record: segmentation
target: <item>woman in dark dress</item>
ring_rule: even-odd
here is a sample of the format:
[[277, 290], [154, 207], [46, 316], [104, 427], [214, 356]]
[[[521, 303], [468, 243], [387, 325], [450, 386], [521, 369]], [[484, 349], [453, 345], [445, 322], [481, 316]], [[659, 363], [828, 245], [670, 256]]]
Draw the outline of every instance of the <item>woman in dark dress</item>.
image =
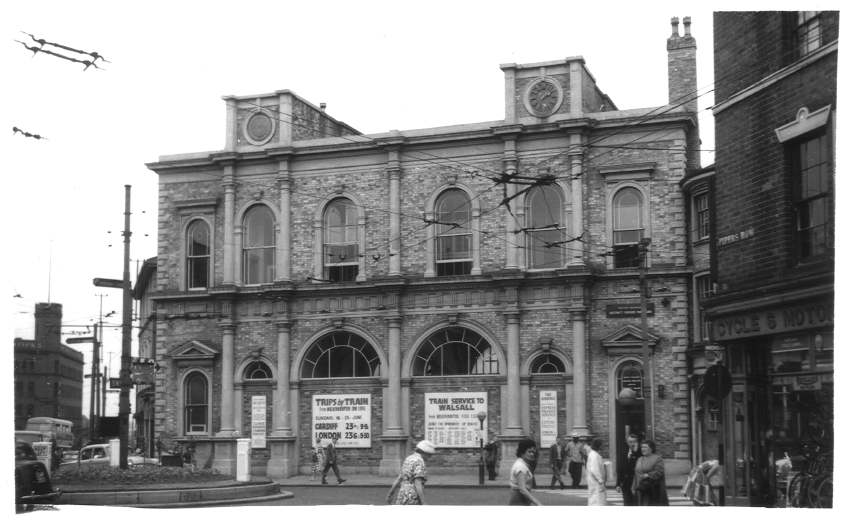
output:
[[635, 464], [634, 480], [632, 484], [632, 488], [635, 495], [636, 504], [640, 506], [665, 506], [669, 504], [666, 488], [666, 482], [663, 459], [656, 452], [656, 446], [654, 441], [648, 440], [641, 444], [642, 457], [638, 458]]

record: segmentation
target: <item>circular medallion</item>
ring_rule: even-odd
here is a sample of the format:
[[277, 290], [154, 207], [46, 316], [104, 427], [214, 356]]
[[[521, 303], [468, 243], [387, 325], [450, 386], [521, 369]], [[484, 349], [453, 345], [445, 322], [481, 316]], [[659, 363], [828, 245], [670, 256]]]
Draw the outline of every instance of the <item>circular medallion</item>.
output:
[[257, 145], [263, 144], [269, 141], [273, 135], [275, 126], [274, 121], [267, 111], [263, 110], [258, 110], [251, 115], [246, 121], [244, 129], [245, 136], [250, 143]]
[[563, 97], [562, 90], [554, 80], [547, 78], [541, 78], [529, 84], [526, 92], [525, 101], [524, 101], [529, 112], [538, 117], [545, 117], [553, 114], [560, 108]]

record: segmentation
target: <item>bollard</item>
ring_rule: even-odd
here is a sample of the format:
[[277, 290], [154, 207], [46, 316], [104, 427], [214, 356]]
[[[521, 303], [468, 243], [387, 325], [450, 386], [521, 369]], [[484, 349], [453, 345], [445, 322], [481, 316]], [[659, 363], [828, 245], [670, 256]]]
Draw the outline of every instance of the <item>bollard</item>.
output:
[[109, 440], [109, 467], [118, 467], [120, 464], [120, 439], [115, 438]]
[[236, 452], [236, 480], [242, 482], [247, 482], [251, 480], [250, 467], [250, 438], [240, 438], [236, 440], [237, 445]]
[[52, 442], [33, 442], [32, 446], [38, 460], [44, 464], [49, 474], [53, 473], [52, 460]]

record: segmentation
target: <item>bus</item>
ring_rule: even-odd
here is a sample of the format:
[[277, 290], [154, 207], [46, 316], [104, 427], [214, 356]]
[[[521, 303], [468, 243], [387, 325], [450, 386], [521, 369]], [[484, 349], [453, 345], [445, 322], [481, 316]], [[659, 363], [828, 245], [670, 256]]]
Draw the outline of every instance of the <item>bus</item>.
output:
[[56, 448], [61, 449], [71, 449], [73, 444], [72, 421], [49, 417], [33, 417], [28, 419], [26, 426], [26, 431], [31, 432], [41, 432], [44, 441], [55, 441]]

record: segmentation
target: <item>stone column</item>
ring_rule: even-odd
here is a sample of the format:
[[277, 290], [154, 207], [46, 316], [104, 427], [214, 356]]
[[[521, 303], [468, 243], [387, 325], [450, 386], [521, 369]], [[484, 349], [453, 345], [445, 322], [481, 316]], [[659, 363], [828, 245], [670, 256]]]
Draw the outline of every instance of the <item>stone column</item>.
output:
[[234, 346], [234, 342], [235, 324], [231, 321], [226, 321], [221, 324], [223, 335], [222, 339], [221, 378], [221, 415], [220, 430], [217, 435], [224, 437], [231, 437], [237, 434], [234, 424], [234, 357], [235, 353]]
[[[569, 157], [571, 181], [572, 230], [570, 234], [572, 238], [576, 238], [584, 232], [583, 193], [583, 156], [585, 149], [582, 145], [583, 134], [571, 133], [570, 138]], [[584, 266], [585, 249], [588, 241], [583, 237], [582, 240], [570, 243], [571, 256], [569, 258], [569, 266]]]
[[586, 354], [585, 337], [586, 311], [584, 307], [569, 309], [572, 328], [573, 342], [573, 425], [571, 433], [586, 436], [590, 435], [590, 431], [587, 425], [586, 404], [587, 397], [586, 384]]
[[400, 211], [401, 207], [400, 188], [400, 178], [401, 172], [398, 149], [392, 149], [388, 151], [387, 174], [389, 182], [390, 237], [389, 251], [390, 249], [389, 266], [389, 276], [401, 276], [401, 220]]
[[297, 454], [295, 448], [296, 438], [292, 431], [291, 415], [290, 351], [291, 321], [281, 319], [276, 322], [278, 336], [277, 341], [277, 369], [276, 374], [277, 380], [273, 406], [273, 430], [269, 438], [270, 457], [267, 463], [266, 472], [268, 477], [275, 478], [284, 478], [292, 476], [297, 470]]
[[[518, 235], [517, 231], [521, 226], [517, 224], [516, 219], [514, 215], [508, 214], [505, 221], [506, 255], [506, 269], [515, 269], [519, 268], [519, 255], [518, 246], [523, 245], [516, 240], [518, 240]], [[516, 142], [514, 134], [505, 137], [504, 151], [502, 165], [503, 172], [505, 176], [515, 176], [517, 172], [518, 161], [516, 153]], [[517, 188], [516, 184], [510, 183], [506, 183], [507, 189], [507, 196], [513, 196], [517, 192]], [[515, 203], [519, 200], [514, 200], [511, 204], [512, 210], [515, 210]]]
[[223, 269], [224, 276], [223, 283], [227, 285], [234, 285], [234, 243], [233, 236], [234, 232], [235, 182], [233, 165], [227, 165], [223, 167], [224, 173], [222, 184], [224, 188], [224, 228], [223, 236], [224, 240]]
[[279, 160], [277, 182], [280, 196], [279, 225], [279, 232], [277, 252], [276, 267], [277, 280], [282, 281], [291, 281], [291, 227], [290, 223], [291, 209], [291, 198], [290, 194], [291, 180], [289, 166], [289, 158], [286, 157]]
[[401, 419], [401, 364], [402, 360], [401, 345], [401, 316], [396, 314], [387, 317], [388, 335], [388, 353], [387, 376], [388, 386], [385, 392], [384, 411], [384, 428], [382, 436], [383, 448], [383, 453], [379, 468], [379, 475], [396, 475], [404, 459], [407, 436], [403, 431]]
[[506, 422], [505, 433], [509, 435], [521, 433], [520, 408], [520, 374], [519, 370], [520, 336], [520, 315], [518, 311], [505, 313], [505, 319], [507, 326], [507, 385], [508, 409]]

